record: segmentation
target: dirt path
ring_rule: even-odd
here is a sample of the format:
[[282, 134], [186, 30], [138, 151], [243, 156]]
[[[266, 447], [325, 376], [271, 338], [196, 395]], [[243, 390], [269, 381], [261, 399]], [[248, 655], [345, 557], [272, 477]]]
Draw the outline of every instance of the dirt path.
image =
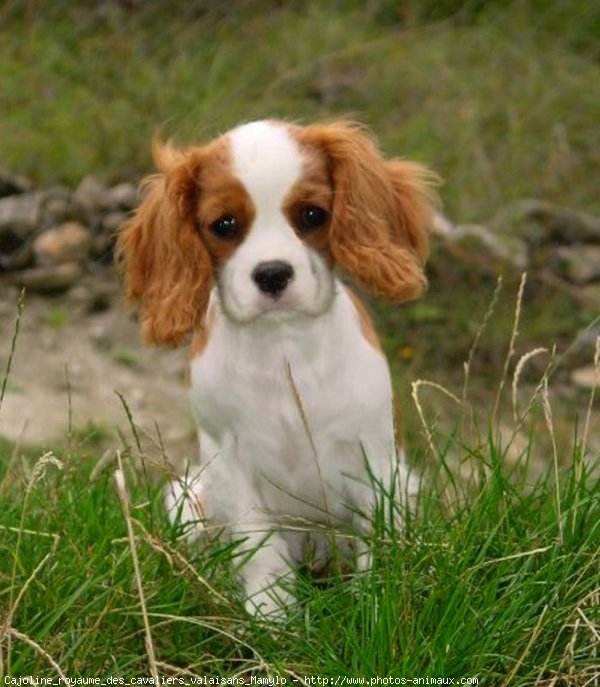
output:
[[[54, 298], [28, 296], [20, 326], [20, 331], [3, 405], [0, 411], [0, 434], [14, 442], [47, 445], [64, 441], [68, 433], [70, 414], [73, 431], [79, 433], [95, 428], [116, 436], [120, 429], [130, 441], [131, 431], [126, 413], [116, 391], [124, 396], [136, 424], [156, 438], [156, 426], [177, 463], [194, 452], [194, 429], [188, 409], [186, 380], [187, 354], [185, 350], [167, 351], [146, 347], [140, 341], [137, 324], [121, 309], [119, 285], [112, 271], [107, 269], [87, 277], [67, 295]], [[14, 331], [17, 291], [7, 288], [0, 298], [0, 382], [3, 378]]]

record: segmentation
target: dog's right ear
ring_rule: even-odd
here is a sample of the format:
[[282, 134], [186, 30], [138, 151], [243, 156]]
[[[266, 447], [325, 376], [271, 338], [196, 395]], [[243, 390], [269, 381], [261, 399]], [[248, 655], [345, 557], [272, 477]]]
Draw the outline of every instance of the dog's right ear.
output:
[[118, 235], [116, 247], [116, 263], [123, 277], [127, 301], [139, 305], [143, 338], [150, 343], [176, 346], [188, 333], [201, 328], [213, 282], [211, 260], [196, 225], [195, 211], [199, 192], [200, 148], [182, 152], [155, 142], [153, 146], [154, 158], [160, 173], [147, 178], [143, 183], [147, 193], [132, 219], [125, 224]]
[[428, 253], [428, 233], [431, 222], [436, 176], [419, 164], [406, 161], [387, 161], [383, 159], [374, 140], [358, 126], [345, 122], [306, 126], [297, 132], [301, 142], [320, 149], [327, 156], [334, 192], [333, 208], [329, 236], [331, 251], [337, 264], [359, 282], [361, 286], [375, 295], [400, 303], [419, 298], [428, 284], [423, 270]]

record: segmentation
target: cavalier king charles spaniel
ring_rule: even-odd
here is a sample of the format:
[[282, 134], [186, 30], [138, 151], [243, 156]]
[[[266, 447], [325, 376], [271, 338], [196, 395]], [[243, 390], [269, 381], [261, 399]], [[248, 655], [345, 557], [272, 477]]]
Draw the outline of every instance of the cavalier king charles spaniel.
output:
[[427, 286], [424, 274], [435, 177], [423, 166], [409, 161], [383, 159], [374, 141], [360, 128], [347, 122], [300, 126], [270, 119], [243, 124], [205, 145], [178, 150], [166, 145], [153, 146], [159, 173], [146, 179], [147, 192], [137, 212], [118, 235], [117, 256], [128, 300], [138, 304], [143, 335], [147, 342], [174, 346], [191, 338], [191, 404], [198, 428], [200, 460], [166, 491], [169, 514], [188, 526], [191, 537], [218, 527], [243, 548], [238, 569], [250, 613], [281, 611], [294, 600], [290, 571], [294, 565], [307, 564], [316, 572], [328, 565], [337, 552], [360, 569], [369, 565], [368, 535], [380, 485], [400, 503], [416, 493], [395, 429], [395, 408], [388, 366], [365, 307], [338, 275], [346, 274], [367, 292], [398, 304], [418, 298]]

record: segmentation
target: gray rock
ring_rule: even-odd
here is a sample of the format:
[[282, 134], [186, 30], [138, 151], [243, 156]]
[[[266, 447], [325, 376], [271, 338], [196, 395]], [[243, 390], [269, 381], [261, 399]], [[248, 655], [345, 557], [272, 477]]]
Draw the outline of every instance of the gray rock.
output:
[[83, 208], [89, 221], [93, 221], [97, 224], [102, 224], [102, 215], [115, 212], [123, 213], [134, 209], [139, 203], [137, 187], [129, 183], [121, 183], [109, 189], [96, 178], [88, 175], [81, 182], [73, 194], [74, 202]]
[[67, 290], [80, 279], [84, 272], [82, 266], [76, 262], [66, 262], [61, 264], [49, 266], [36, 267], [8, 274], [8, 282], [25, 288], [35, 292], [48, 294], [62, 292]]
[[600, 323], [596, 323], [581, 330], [577, 335], [575, 339], [564, 353], [561, 363], [571, 369], [585, 367], [592, 363], [594, 359], [596, 345], [596, 341], [600, 335]]
[[557, 206], [549, 202], [538, 200], [525, 200], [509, 204], [501, 210], [491, 222], [491, 226], [495, 229], [501, 229], [518, 235], [530, 244], [536, 244], [555, 241], [562, 244], [585, 243], [600, 243], [600, 218], [587, 213]]
[[82, 218], [82, 209], [73, 199], [68, 190], [60, 188], [54, 188], [41, 191], [36, 191], [10, 196], [0, 199], [0, 243], [6, 235], [23, 241], [40, 228], [45, 228], [58, 223]]
[[55, 225], [71, 220], [80, 220], [85, 213], [73, 199], [69, 191], [62, 188], [52, 188], [47, 190], [24, 193], [0, 199], [0, 268], [6, 270], [23, 269], [33, 264], [34, 258], [33, 243], [39, 233]]
[[86, 218], [86, 213], [83, 208], [75, 199], [73, 194], [66, 189], [60, 188], [52, 188], [44, 192], [42, 212], [42, 226], [45, 228], [61, 223], [69, 221], [78, 221], [83, 222]]
[[84, 261], [89, 257], [92, 246], [92, 237], [90, 232], [83, 224], [76, 222], [66, 222], [44, 232], [38, 235], [33, 243], [33, 251], [38, 265], [46, 266], [75, 261], [80, 262]]
[[137, 187], [130, 183], [124, 182], [111, 188], [108, 193], [108, 199], [110, 202], [110, 207], [120, 210], [130, 211], [137, 207], [140, 200]]
[[520, 271], [526, 269], [529, 263], [529, 254], [527, 246], [520, 238], [500, 231], [495, 232], [482, 225], [455, 225], [447, 218], [439, 213], [435, 213], [432, 230], [433, 234], [438, 236], [448, 248], [458, 253], [463, 253], [473, 259], [479, 257], [487, 264], [492, 263], [504, 264]]
[[3, 248], [0, 241], [0, 268], [7, 270], [24, 269], [34, 264], [34, 254], [31, 240], [26, 240], [25, 242], [12, 245], [6, 243]]
[[112, 235], [120, 228], [129, 217], [128, 213], [120, 211], [113, 211], [104, 215], [101, 222], [102, 228], [107, 234]]
[[556, 249], [556, 253], [558, 260], [559, 269], [568, 280], [575, 284], [582, 285], [587, 284], [593, 281], [600, 279], [600, 245], [582, 244], [583, 245], [563, 246]]
[[2, 246], [2, 241], [9, 237], [23, 241], [37, 228], [41, 218], [41, 211], [45, 195], [41, 192], [31, 192], [7, 197], [0, 199], [0, 251]]
[[100, 182], [97, 178], [91, 175], [87, 175], [82, 180], [73, 194], [75, 201], [90, 215], [110, 207], [111, 200], [109, 191], [105, 185]]
[[0, 198], [13, 195], [25, 193], [31, 189], [31, 182], [23, 177], [18, 175], [13, 174], [4, 168], [0, 168]]
[[526, 245], [518, 237], [493, 232], [485, 226], [479, 225], [465, 225], [456, 227], [457, 230], [452, 240], [465, 249], [479, 252], [497, 261], [508, 265], [518, 270], [525, 270], [528, 265], [528, 253]]

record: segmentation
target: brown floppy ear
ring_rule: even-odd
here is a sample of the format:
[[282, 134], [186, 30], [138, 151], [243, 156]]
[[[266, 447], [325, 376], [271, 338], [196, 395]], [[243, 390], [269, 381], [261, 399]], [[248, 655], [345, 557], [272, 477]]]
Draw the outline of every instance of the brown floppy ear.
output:
[[436, 176], [417, 163], [383, 160], [373, 140], [355, 126], [345, 123], [306, 127], [300, 137], [310, 144], [320, 146], [329, 158], [334, 188], [333, 212], [329, 235], [332, 254], [339, 265], [356, 279], [368, 291], [395, 302], [403, 302], [418, 298], [426, 288], [427, 282], [423, 270], [428, 254], [428, 235], [433, 199], [432, 186]]
[[143, 339], [150, 343], [176, 346], [189, 332], [201, 328], [213, 279], [210, 259], [203, 241], [196, 228], [194, 213], [197, 193], [200, 158], [197, 151], [179, 152], [167, 147], [154, 145], [154, 159], [162, 173], [147, 178], [144, 183], [148, 190], [147, 194], [131, 220], [124, 225], [117, 239], [116, 260], [124, 279], [126, 298], [130, 302], [139, 304]]

